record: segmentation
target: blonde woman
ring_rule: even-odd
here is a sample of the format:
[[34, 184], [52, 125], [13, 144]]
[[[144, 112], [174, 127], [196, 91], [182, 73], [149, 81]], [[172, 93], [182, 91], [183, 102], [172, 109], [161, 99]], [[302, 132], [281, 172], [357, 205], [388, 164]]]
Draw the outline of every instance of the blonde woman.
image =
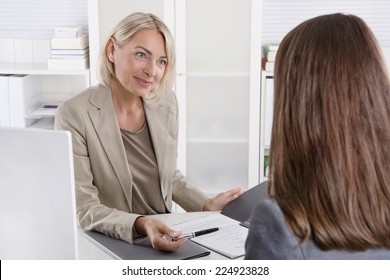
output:
[[165, 236], [177, 237], [179, 233], [174, 231], [158, 220], [145, 216], [150, 214], [169, 213], [174, 200], [187, 211], [219, 210], [242, 193], [241, 188], [236, 188], [209, 199], [198, 189], [190, 184], [176, 167], [178, 126], [178, 111], [176, 98], [172, 90], [175, 74], [175, 59], [174, 42], [171, 34], [163, 22], [152, 14], [134, 13], [121, 20], [110, 34], [100, 55], [99, 70], [100, 84], [90, 88], [60, 105], [55, 122], [56, 129], [71, 130], [73, 141], [76, 186], [77, 214], [80, 227], [87, 230], [94, 230], [133, 243], [138, 239], [148, 235], [154, 248], [169, 251], [175, 251], [184, 243], [185, 239], [174, 242], [167, 240]]

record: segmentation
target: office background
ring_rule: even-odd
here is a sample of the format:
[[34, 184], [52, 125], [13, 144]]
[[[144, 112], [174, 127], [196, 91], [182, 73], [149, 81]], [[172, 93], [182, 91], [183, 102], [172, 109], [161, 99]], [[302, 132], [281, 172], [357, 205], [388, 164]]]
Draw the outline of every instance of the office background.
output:
[[[339, 1], [335, 0], [320, 1], [256, 0], [93, 0], [0, 0], [0, 75], [3, 80], [10, 75], [27, 75], [18, 98], [11, 96], [5, 97], [5, 90], [0, 88], [1, 98], [7, 102], [0, 102], [0, 123], [5, 126], [4, 108], [9, 105], [10, 114], [19, 118], [22, 126], [31, 126], [39, 120], [28, 115], [30, 109], [45, 101], [60, 101], [77, 93], [87, 86], [96, 84], [96, 60], [98, 51], [111, 28], [122, 18], [131, 12], [142, 11], [155, 13], [168, 24], [175, 36], [177, 45], [177, 80], [175, 89], [180, 105], [180, 126], [179, 167], [191, 181], [203, 188], [210, 196], [237, 185], [251, 187], [264, 180], [264, 159], [269, 151], [264, 142], [264, 124], [271, 121], [264, 115], [264, 90], [261, 67], [261, 47], [265, 42], [279, 42], [287, 32], [301, 21], [320, 14], [339, 12], [351, 13], [362, 17], [370, 25], [380, 42], [390, 65], [390, 2], [383, 0], [366, 1], [358, 0]], [[90, 69], [80, 70], [51, 70], [47, 68], [47, 60], [50, 56], [50, 42], [55, 27], [66, 25], [83, 25], [89, 36], [89, 49]]]

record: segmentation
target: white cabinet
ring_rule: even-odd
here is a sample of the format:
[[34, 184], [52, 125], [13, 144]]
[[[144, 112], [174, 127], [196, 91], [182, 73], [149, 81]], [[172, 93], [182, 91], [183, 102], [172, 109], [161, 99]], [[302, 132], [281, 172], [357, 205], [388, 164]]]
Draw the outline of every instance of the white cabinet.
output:
[[97, 83], [95, 72], [97, 55], [108, 33], [117, 22], [128, 14], [138, 11], [154, 13], [166, 22], [176, 39], [177, 61], [177, 76], [175, 90], [179, 102], [180, 128], [178, 158], [178, 167], [187, 176], [189, 180], [200, 187], [211, 196], [235, 186], [251, 187], [259, 182], [260, 92], [260, 66], [261, 61], [260, 26], [261, 0], [162, 0], [136, 1], [114, 0], [108, 4], [103, 0], [89, 0], [89, 20], [91, 67], [91, 84]]
[[47, 63], [0, 63], [0, 73], [3, 79], [8, 79], [6, 87], [2, 87], [2, 95], [7, 97], [8, 104], [2, 104], [1, 108], [8, 108], [8, 118], [3, 117], [7, 122], [3, 121], [1, 126], [22, 127], [30, 127], [38, 124], [39, 121], [46, 128], [53, 124], [54, 117], [50, 114], [43, 113], [41, 114], [35, 114], [32, 112], [46, 104], [56, 104], [78, 93], [90, 85], [89, 70], [67, 71], [59, 71], [47, 70]]
[[178, 40], [183, 42], [177, 49], [186, 56], [177, 58], [185, 61], [185, 65], [178, 65], [178, 79], [186, 79], [175, 88], [181, 104], [181, 116], [185, 115], [186, 124], [185, 143], [184, 148], [179, 152], [186, 155], [185, 168], [188, 179], [202, 188], [212, 196], [233, 186], [251, 187], [259, 182], [259, 155], [257, 151], [251, 151], [252, 146], [258, 145], [259, 131], [259, 124], [260, 61], [258, 57], [260, 50], [260, 33], [255, 31], [260, 24], [260, 1], [240, 0], [189, 0], [180, 2], [180, 7], [176, 7], [176, 12], [182, 15], [176, 23], [176, 35]]

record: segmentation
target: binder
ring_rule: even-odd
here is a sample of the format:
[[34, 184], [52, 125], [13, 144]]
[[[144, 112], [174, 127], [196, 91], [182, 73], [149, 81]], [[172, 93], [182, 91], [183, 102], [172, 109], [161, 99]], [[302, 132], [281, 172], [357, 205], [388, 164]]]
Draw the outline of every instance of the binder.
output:
[[264, 181], [258, 185], [248, 190], [222, 210], [221, 214], [229, 217], [240, 222], [242, 226], [249, 227], [249, 219], [253, 208], [262, 200], [268, 198], [267, 181]]
[[273, 77], [268, 77], [268, 75], [265, 79], [265, 95], [264, 102], [265, 100], [264, 111], [265, 111], [264, 116], [264, 137], [263, 142], [265, 147], [269, 147], [271, 143], [272, 124], [273, 120], [273, 111], [274, 81]]
[[84, 236], [93, 243], [115, 259], [130, 260], [185, 260], [203, 257], [209, 255], [211, 252], [189, 240], [184, 243], [184, 245], [174, 252], [169, 252], [153, 249], [149, 239], [146, 239], [136, 244], [131, 244], [125, 241], [107, 236], [99, 232], [91, 231], [84, 231]]
[[9, 127], [10, 125], [10, 117], [9, 86], [9, 75], [0, 75], [0, 126], [5, 127]]
[[37, 102], [36, 99], [37, 94], [35, 85], [34, 84], [34, 77], [29, 75], [10, 75], [9, 78], [9, 90], [10, 112], [10, 126], [15, 127], [23, 128], [27, 126], [25, 116], [28, 108], [25, 106], [33, 106], [33, 101]]

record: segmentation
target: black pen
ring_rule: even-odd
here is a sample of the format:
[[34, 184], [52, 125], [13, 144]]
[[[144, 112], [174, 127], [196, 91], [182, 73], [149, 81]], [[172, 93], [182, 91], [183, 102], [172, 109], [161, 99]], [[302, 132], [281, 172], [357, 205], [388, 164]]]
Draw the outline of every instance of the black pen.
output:
[[181, 234], [179, 237], [175, 238], [173, 238], [173, 241], [176, 241], [182, 238], [191, 238], [200, 236], [214, 232], [218, 231], [220, 229], [218, 228], [210, 228], [203, 230], [194, 232]]

